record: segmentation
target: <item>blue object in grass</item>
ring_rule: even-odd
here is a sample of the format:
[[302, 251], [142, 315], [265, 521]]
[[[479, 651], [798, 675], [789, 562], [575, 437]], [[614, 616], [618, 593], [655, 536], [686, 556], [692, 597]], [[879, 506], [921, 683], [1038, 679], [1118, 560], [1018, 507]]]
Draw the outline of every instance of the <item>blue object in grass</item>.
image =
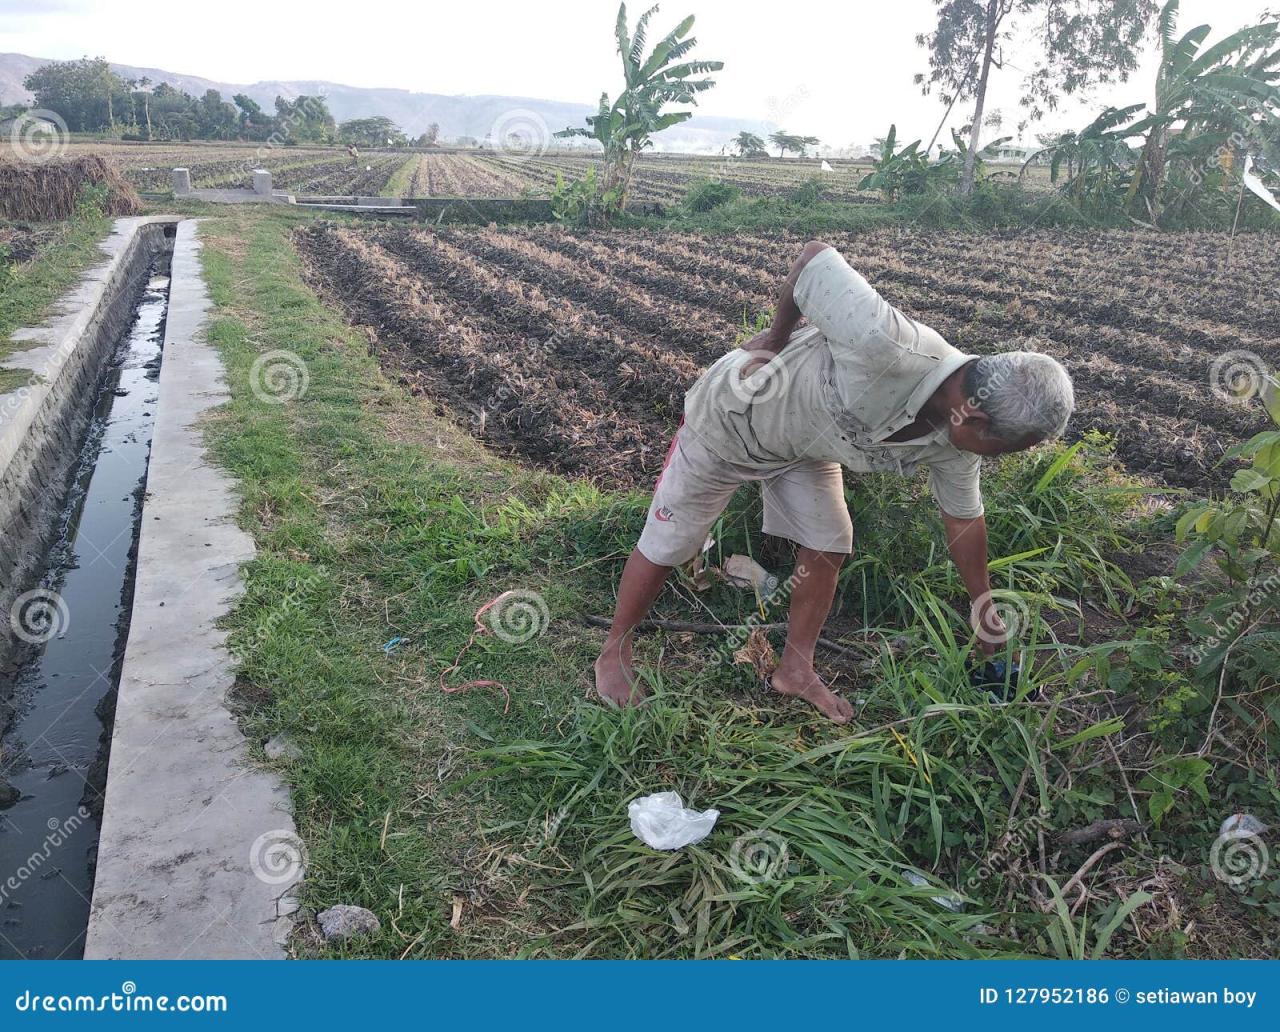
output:
[[387, 643], [382, 646], [382, 650], [389, 655], [395, 651], [399, 646], [407, 642], [408, 639], [401, 637], [392, 637]]
[[1013, 700], [1017, 695], [1020, 679], [1020, 665], [1016, 660], [1008, 662], [1003, 659], [986, 661], [982, 666], [973, 668], [969, 675], [971, 686], [975, 688], [988, 691], [997, 701], [1008, 702]]

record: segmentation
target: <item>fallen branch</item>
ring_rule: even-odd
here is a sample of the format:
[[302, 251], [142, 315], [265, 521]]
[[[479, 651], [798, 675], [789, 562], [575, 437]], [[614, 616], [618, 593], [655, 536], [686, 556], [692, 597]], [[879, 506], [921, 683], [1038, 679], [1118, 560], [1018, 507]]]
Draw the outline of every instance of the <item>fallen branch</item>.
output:
[[1062, 833], [1056, 838], [1059, 844], [1065, 846], [1073, 846], [1086, 844], [1105, 839], [1117, 842], [1143, 831], [1143, 826], [1138, 820], [1126, 819], [1099, 819], [1081, 828], [1073, 829]]
[[1072, 877], [1061, 889], [1061, 895], [1065, 899], [1073, 889], [1080, 885], [1083, 877], [1100, 859], [1108, 853], [1121, 847], [1123, 843], [1119, 841], [1112, 841], [1096, 850], [1080, 867]]
[[[699, 634], [718, 634], [756, 629], [767, 631], [784, 629], [789, 625], [785, 622], [753, 624], [725, 624], [659, 619], [644, 619], [634, 626], [635, 631], [660, 630]], [[864, 655], [820, 635], [816, 643], [829, 651], [861, 660], [865, 671], [874, 668], [876, 660], [868, 660]], [[595, 615], [586, 615], [585, 620], [589, 625], [608, 629], [612, 623], [611, 618]]]

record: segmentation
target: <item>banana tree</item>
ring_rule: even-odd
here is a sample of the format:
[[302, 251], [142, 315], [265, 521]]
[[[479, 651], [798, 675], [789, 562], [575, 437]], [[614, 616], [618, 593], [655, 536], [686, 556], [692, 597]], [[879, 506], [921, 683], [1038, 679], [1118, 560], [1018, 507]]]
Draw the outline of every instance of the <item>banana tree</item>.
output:
[[1130, 121], [1145, 105], [1136, 104], [1121, 108], [1110, 107], [1080, 131], [1063, 133], [1047, 146], [1031, 155], [1022, 166], [1020, 176], [1034, 163], [1043, 158], [1049, 160], [1050, 180], [1055, 185], [1062, 183], [1061, 189], [1080, 210], [1119, 212], [1125, 205], [1125, 182], [1132, 176], [1135, 163], [1134, 150], [1128, 141], [1139, 136], [1151, 123], [1150, 117], [1134, 122]]
[[929, 166], [929, 159], [920, 148], [920, 140], [913, 140], [901, 150], [897, 150], [897, 123], [888, 126], [888, 134], [877, 141], [880, 153], [872, 158], [872, 170], [858, 182], [858, 189], [878, 189], [884, 199], [891, 204], [901, 192], [915, 192], [911, 188]]
[[607, 92], [601, 94], [597, 114], [586, 117], [586, 127], [569, 127], [555, 134], [560, 137], [581, 136], [597, 140], [604, 149], [604, 174], [600, 192], [617, 198], [617, 208], [625, 204], [638, 154], [652, 144], [652, 135], [692, 117], [692, 111], [667, 111], [668, 104], [697, 104], [697, 95], [715, 86], [714, 80], [703, 76], [723, 69], [723, 62], [686, 60], [688, 54], [695, 48], [697, 40], [689, 35], [695, 20], [692, 15], [684, 19], [646, 55], [647, 31], [650, 19], [658, 10], [657, 4], [644, 12], [637, 20], [634, 33], [629, 32], [625, 2], [618, 9], [615, 34], [626, 86], [612, 103]]
[[1211, 29], [1206, 23], [1180, 36], [1176, 35], [1179, 0], [1168, 0], [1160, 14], [1161, 63], [1157, 75], [1154, 107], [1148, 121], [1144, 144], [1127, 192], [1126, 206], [1131, 213], [1145, 213], [1155, 220], [1159, 212], [1160, 190], [1165, 178], [1171, 140], [1175, 135], [1189, 137], [1206, 132], [1236, 133], [1243, 142], [1259, 137], [1260, 125], [1271, 124], [1265, 136], [1272, 140], [1280, 99], [1280, 23], [1272, 21], [1242, 28], [1205, 50], [1201, 48]]
[[[970, 147], [962, 132], [952, 129], [951, 133], [955, 151], [943, 151], [937, 165], [955, 163], [961, 170], [961, 180], [963, 176], [963, 169], [970, 168], [978, 179], [984, 179], [985, 162], [998, 156], [999, 148], [1011, 140], [1012, 136], [999, 137], [982, 146], [970, 160]], [[1009, 173], [997, 173], [1004, 176]]]

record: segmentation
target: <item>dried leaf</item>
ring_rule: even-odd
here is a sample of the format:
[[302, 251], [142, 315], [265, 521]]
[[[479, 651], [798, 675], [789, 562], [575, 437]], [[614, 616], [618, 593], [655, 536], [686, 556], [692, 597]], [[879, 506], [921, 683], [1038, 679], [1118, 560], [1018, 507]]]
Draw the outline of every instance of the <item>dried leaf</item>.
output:
[[706, 560], [707, 553], [714, 545], [714, 541], [711, 537], [707, 537], [701, 552], [687, 564], [686, 571], [694, 590], [700, 592], [707, 590], [712, 584], [711, 572]]
[[733, 653], [734, 664], [743, 664], [751, 666], [759, 678], [767, 678], [777, 666], [776, 654], [764, 630], [759, 627], [752, 627], [743, 646]]

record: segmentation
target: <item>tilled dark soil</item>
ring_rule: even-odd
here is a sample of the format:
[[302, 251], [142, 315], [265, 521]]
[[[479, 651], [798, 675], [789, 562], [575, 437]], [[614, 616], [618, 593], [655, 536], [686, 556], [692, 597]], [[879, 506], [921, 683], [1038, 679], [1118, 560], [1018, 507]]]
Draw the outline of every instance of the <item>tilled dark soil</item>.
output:
[[[435, 229], [398, 226], [343, 227], [321, 223], [299, 231], [297, 242], [314, 285], [341, 306], [353, 322], [366, 326], [381, 363], [412, 389], [432, 396], [488, 443], [556, 470], [623, 487], [652, 481], [679, 417], [683, 394], [702, 368], [733, 345], [745, 322], [768, 310], [803, 240], [781, 236], [714, 237], [645, 231], [569, 232], [558, 227]], [[1096, 429], [1115, 436], [1117, 456], [1131, 470], [1166, 484], [1204, 492], [1224, 486], [1234, 467], [1219, 462], [1228, 447], [1266, 425], [1259, 408], [1231, 400], [1214, 383], [1215, 359], [1243, 369], [1280, 367], [1280, 292], [1276, 288], [1280, 251], [1268, 235], [1238, 235], [1230, 268], [1225, 267], [1227, 235], [1036, 231], [998, 235], [894, 229], [828, 238], [894, 305], [934, 327], [959, 348], [977, 354], [1023, 347], [1062, 359], [1076, 379], [1077, 407], [1068, 436]]]

